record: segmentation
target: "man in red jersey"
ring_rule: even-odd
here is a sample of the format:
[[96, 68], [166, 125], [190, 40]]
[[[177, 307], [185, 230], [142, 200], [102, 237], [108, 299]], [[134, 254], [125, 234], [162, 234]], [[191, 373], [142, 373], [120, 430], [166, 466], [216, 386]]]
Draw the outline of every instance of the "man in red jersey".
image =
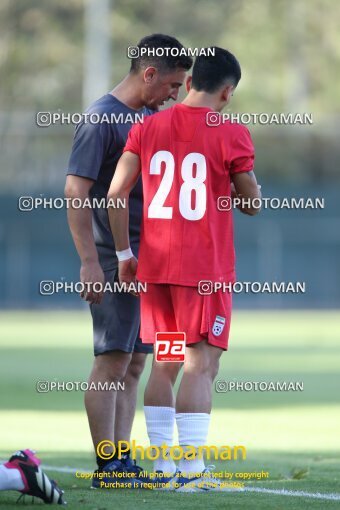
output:
[[[232, 211], [220, 211], [217, 205], [219, 196], [229, 197], [236, 194], [244, 199], [260, 199], [260, 193], [253, 170], [254, 150], [249, 132], [246, 127], [235, 123], [221, 123], [218, 114], [228, 102], [241, 76], [240, 66], [235, 57], [228, 51], [216, 47], [214, 56], [201, 56], [196, 59], [192, 76], [187, 83], [188, 94], [183, 103], [145, 119], [145, 123], [133, 126], [111, 185], [109, 199], [127, 199], [140, 173], [142, 174], [144, 200], [141, 239], [138, 264], [130, 249], [128, 230], [129, 209], [113, 209], [109, 211], [110, 223], [117, 251], [120, 281], [129, 283], [137, 280], [147, 283], [147, 292], [141, 294], [141, 337], [144, 343], [154, 343], [157, 332], [184, 332], [186, 336], [186, 349], [183, 374], [176, 399], [173, 392], [173, 386], [181, 366], [180, 363], [154, 362], [145, 394], [145, 414], [150, 443], [155, 446], [172, 445], [175, 420], [178, 428], [179, 445], [197, 453], [179, 460], [180, 490], [205, 490], [213, 486], [202, 457], [198, 453], [197, 448], [206, 444], [210, 418], [212, 383], [217, 374], [221, 353], [227, 349], [231, 315], [231, 293], [222, 288], [213, 292], [218, 286], [234, 282], [235, 270]], [[168, 457], [155, 460], [154, 469], [162, 474], [176, 474], [175, 462]], [[252, 215], [259, 211], [246, 202], [241, 212]], [[212, 283], [204, 296], [199, 284], [204, 279]]]

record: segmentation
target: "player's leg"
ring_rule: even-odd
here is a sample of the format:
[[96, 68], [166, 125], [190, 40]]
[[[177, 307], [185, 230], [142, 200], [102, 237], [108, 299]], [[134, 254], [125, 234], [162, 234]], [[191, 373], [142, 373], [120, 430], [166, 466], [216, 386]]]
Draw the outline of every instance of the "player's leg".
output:
[[[158, 284], [148, 284], [147, 292], [141, 295], [141, 336], [143, 343], [155, 344], [156, 334], [158, 332], [176, 331], [176, 323], [172, 306], [170, 290], [168, 285]], [[148, 382], [146, 386], [144, 397], [144, 405], [158, 407], [162, 406], [175, 408], [175, 399], [173, 387], [182, 364], [178, 363], [157, 362], [154, 355], [152, 367]]]
[[201, 340], [200, 342], [193, 344], [187, 346], [185, 358], [183, 374], [179, 388], [176, 401], [176, 413], [203, 413], [210, 414], [211, 410], [212, 394], [212, 384], [218, 372], [219, 364], [219, 359], [223, 352], [223, 350], [215, 346], [211, 345], [205, 340]]
[[[211, 403], [212, 395], [211, 397], [213, 381], [218, 372], [219, 360], [223, 350], [219, 348], [208, 344], [206, 340], [205, 340], [187, 347], [183, 374], [176, 401], [176, 420], [179, 438], [179, 445], [185, 449], [186, 446], [193, 446], [196, 448], [207, 444], [208, 431], [210, 422]], [[179, 461], [179, 470], [184, 474], [199, 473], [204, 471], [205, 467], [203, 458], [193, 455], [192, 459], [188, 460], [184, 458]]]
[[208, 433], [210, 421], [212, 384], [218, 372], [219, 359], [223, 351], [222, 349], [208, 344], [206, 339], [187, 348], [183, 374], [176, 401], [176, 422], [178, 431], [179, 443], [185, 453], [190, 453], [190, 458], [183, 457], [179, 462], [178, 467], [181, 474], [180, 479], [181, 486], [179, 491], [188, 491], [193, 492], [207, 490], [218, 489], [221, 483], [210, 475], [210, 467], [206, 468], [203, 457], [199, 452], [199, 447], [207, 444]]
[[[176, 421], [179, 438], [179, 444], [184, 450], [189, 449], [192, 453], [192, 447], [196, 448], [197, 453], [193, 452], [190, 459], [182, 458], [179, 462], [179, 470], [183, 473], [182, 480], [184, 485], [188, 482], [192, 485], [192, 477], [196, 478], [198, 488], [203, 481], [206, 488], [211, 488], [208, 474], [205, 467], [203, 458], [198, 454], [198, 447], [206, 445], [207, 441], [212, 401], [212, 392], [213, 382], [218, 372], [220, 356], [227, 349], [231, 314], [231, 296], [222, 293], [210, 296], [200, 296], [195, 288], [183, 287], [172, 287], [171, 290], [178, 329], [186, 331], [187, 343], [183, 374], [176, 401]], [[190, 303], [190, 315], [185, 308], [185, 303]], [[205, 471], [203, 476], [198, 475]]]
[[[132, 355], [118, 350], [101, 354], [96, 356], [88, 382], [90, 387], [97, 388], [95, 389], [88, 389], [85, 394], [85, 405], [87, 414], [93, 443], [95, 450], [98, 444], [103, 440], [115, 441], [115, 429], [114, 431], [117, 397], [119, 391], [113, 391], [109, 389], [97, 391], [98, 386], [105, 387], [105, 383], [109, 388], [110, 383], [114, 383], [116, 387], [118, 383], [123, 381]], [[105, 460], [98, 458], [99, 467], [102, 467], [106, 462]], [[109, 447], [105, 450], [109, 453]]]
[[20, 491], [24, 489], [25, 487], [20, 471], [16, 468], [12, 468], [12, 469], [4, 464], [0, 464], [0, 491], [11, 490], [15, 490]]
[[125, 375], [123, 382], [124, 384], [124, 391], [119, 391], [117, 395], [114, 432], [115, 438], [115, 444], [119, 441], [125, 441], [130, 442], [131, 438], [131, 432], [136, 406], [138, 383], [145, 366], [147, 354], [143, 352], [135, 352], [133, 354]]
[[27, 495], [40, 498], [46, 503], [51, 504], [51, 503], [64, 505], [63, 492], [57, 485], [55, 481], [49, 479], [40, 467], [41, 461], [35, 456], [33, 451], [27, 449], [15, 452], [5, 464], [0, 465], [0, 490], [15, 490], [20, 491], [23, 495]]
[[144, 406], [163, 406], [175, 408], [175, 396], [173, 388], [182, 365], [182, 363], [170, 362], [172, 363], [162, 362], [156, 362], [154, 357], [151, 371], [148, 382], [145, 389], [144, 398]]
[[[227, 350], [231, 317], [231, 294], [221, 292], [203, 296], [198, 293], [196, 287], [171, 286], [171, 293], [178, 331], [185, 331], [187, 347], [185, 357], [184, 370], [176, 401], [176, 411], [180, 413], [185, 412], [195, 413], [199, 412], [209, 414], [211, 410], [211, 395], [213, 381], [218, 371], [220, 355]], [[190, 307], [190, 314], [188, 308], [188, 302]]]
[[[173, 389], [178, 374], [181, 368], [182, 363], [159, 363], [154, 360], [149, 380], [145, 391], [144, 402], [144, 411], [150, 445], [161, 446], [166, 445], [170, 447], [173, 446], [175, 422], [175, 397]], [[153, 471], [162, 473], [162, 481], [165, 483], [171, 480], [175, 474], [176, 470], [175, 464], [168, 451], [153, 462]]]
[[[181, 363], [156, 362], [154, 357], [151, 373], [145, 390], [144, 403], [144, 409], [148, 434], [151, 445], [160, 446], [165, 445], [172, 446], [175, 422], [175, 399], [173, 389], [176, 379], [181, 367]], [[164, 285], [153, 285], [149, 284], [147, 293], [141, 295], [141, 338], [154, 344], [156, 332], [163, 331], [173, 331], [176, 325], [174, 319], [168, 286]], [[174, 461], [168, 454], [167, 458], [159, 458], [154, 461], [153, 471], [169, 474], [169, 480], [175, 474], [176, 468]], [[166, 482], [168, 478], [161, 479]]]
[[[131, 359], [139, 329], [140, 320], [139, 305], [139, 299], [127, 293], [104, 293], [102, 301], [99, 305], [91, 305], [91, 311], [93, 320], [95, 360], [89, 382], [110, 384], [124, 381]], [[117, 416], [119, 429], [123, 430], [117, 412], [117, 398], [126, 398], [123, 391], [96, 391], [89, 389], [85, 396], [85, 403], [93, 442], [95, 451], [99, 442], [103, 440], [109, 440], [114, 443], [116, 438], [115, 427]], [[141, 468], [136, 467], [127, 454], [121, 460], [115, 455], [111, 460], [103, 459], [97, 454], [98, 470], [107, 472], [114, 471], [125, 472], [130, 471], [137, 476]], [[116, 271], [110, 271], [105, 273], [106, 280], [113, 284], [117, 277]], [[122, 417], [123, 421], [129, 420], [127, 427], [131, 429], [134, 412]], [[132, 385], [131, 392], [135, 394], [139, 378], [134, 377], [130, 379]], [[100, 487], [99, 478], [93, 478], [92, 487]], [[104, 451], [109, 454], [109, 447]]]

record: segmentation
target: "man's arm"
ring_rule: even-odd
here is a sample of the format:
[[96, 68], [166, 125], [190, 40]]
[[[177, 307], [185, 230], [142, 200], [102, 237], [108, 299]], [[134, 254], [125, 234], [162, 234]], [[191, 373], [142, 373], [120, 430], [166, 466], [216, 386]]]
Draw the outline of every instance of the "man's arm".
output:
[[125, 250], [130, 250], [129, 229], [129, 197], [130, 193], [137, 181], [140, 173], [140, 156], [128, 151], [123, 153], [117, 165], [116, 169], [108, 194], [108, 200], [117, 203], [118, 199], [124, 200], [126, 208], [115, 208], [109, 205], [108, 210], [110, 225], [117, 252], [125, 252], [120, 260], [120, 253], [117, 254], [119, 262], [119, 281], [128, 283], [134, 282], [137, 268], [137, 261], [130, 252]]
[[[70, 206], [67, 211], [68, 221], [70, 229], [81, 263], [80, 278], [83, 283], [91, 284], [98, 282], [104, 285], [105, 280], [103, 271], [99, 263], [97, 250], [95, 245], [92, 227], [92, 209], [84, 207], [75, 209]], [[73, 175], [68, 175], [66, 180], [65, 191], [65, 197], [71, 199], [77, 198], [83, 201], [89, 197], [89, 192], [94, 183], [93, 180]], [[102, 298], [102, 293], [97, 293], [90, 291], [81, 296], [91, 303], [99, 304]]]
[[[251, 201], [254, 199], [261, 199], [261, 195], [260, 186], [258, 186], [255, 175], [253, 171], [247, 172], [240, 172], [232, 174], [232, 183], [234, 186], [237, 197], [241, 199], [241, 203], [238, 207], [242, 213], [250, 215], [255, 215], [262, 209], [259, 207], [253, 207]], [[248, 200], [250, 203], [248, 206]]]

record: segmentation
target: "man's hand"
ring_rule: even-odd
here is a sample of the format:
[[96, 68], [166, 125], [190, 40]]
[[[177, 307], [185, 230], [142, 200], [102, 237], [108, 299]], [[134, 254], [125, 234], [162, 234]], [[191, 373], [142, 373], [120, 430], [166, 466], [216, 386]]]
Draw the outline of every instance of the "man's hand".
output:
[[[240, 200], [241, 198], [241, 203], [236, 206], [242, 213], [252, 216], [260, 212], [261, 207], [254, 207], [252, 203], [254, 199], [261, 199], [261, 187], [257, 183], [255, 175], [253, 171], [243, 172], [233, 174], [232, 178], [232, 182], [234, 186], [231, 190], [232, 198], [235, 192], [237, 196]], [[250, 201], [250, 205], [246, 204]], [[245, 201], [242, 203], [242, 198]]]
[[[90, 262], [91, 263], [82, 264], [80, 272], [80, 278], [82, 283], [86, 284], [85, 290], [81, 293], [81, 297], [87, 301], [92, 304], [99, 304], [101, 301], [104, 292], [96, 292], [92, 289], [92, 285], [96, 282], [98, 287], [103, 287], [105, 283], [105, 277], [102, 269], [98, 261]], [[98, 290], [97, 288], [94, 290]]]
[[[138, 262], [136, 258], [134, 257], [124, 261], [120, 261], [118, 265], [118, 275], [120, 283], [124, 283], [128, 284], [132, 283], [137, 284], [136, 279], [137, 266]], [[139, 296], [138, 292], [129, 292], [135, 296]]]

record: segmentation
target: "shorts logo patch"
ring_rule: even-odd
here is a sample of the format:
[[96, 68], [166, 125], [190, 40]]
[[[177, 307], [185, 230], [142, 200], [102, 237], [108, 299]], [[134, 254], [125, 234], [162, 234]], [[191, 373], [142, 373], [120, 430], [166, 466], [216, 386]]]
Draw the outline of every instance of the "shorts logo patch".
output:
[[215, 319], [215, 321], [212, 328], [212, 332], [214, 336], [220, 336], [222, 333], [225, 325], [226, 319], [223, 317], [217, 315]]
[[186, 336], [185, 332], [156, 332], [156, 362], [183, 362], [185, 358]]

